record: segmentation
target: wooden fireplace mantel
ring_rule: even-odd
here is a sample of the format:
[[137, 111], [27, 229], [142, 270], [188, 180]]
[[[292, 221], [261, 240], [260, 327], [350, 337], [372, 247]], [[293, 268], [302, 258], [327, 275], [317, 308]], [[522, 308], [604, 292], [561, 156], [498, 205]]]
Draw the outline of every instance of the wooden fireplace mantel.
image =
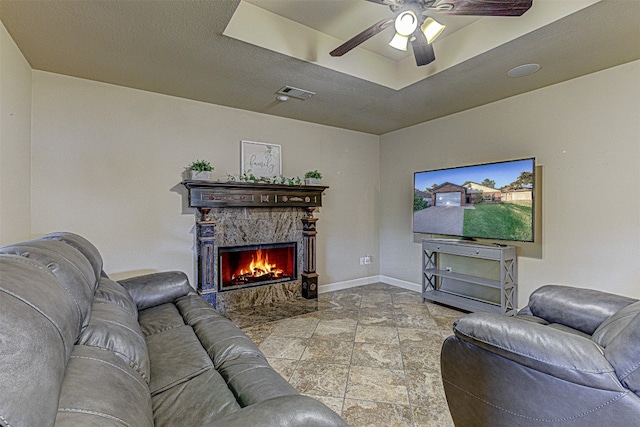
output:
[[198, 208], [235, 207], [320, 207], [322, 203], [322, 192], [330, 187], [324, 186], [295, 186], [271, 184], [261, 184], [237, 182], [221, 182], [186, 180], [181, 183], [189, 190], [189, 206]]

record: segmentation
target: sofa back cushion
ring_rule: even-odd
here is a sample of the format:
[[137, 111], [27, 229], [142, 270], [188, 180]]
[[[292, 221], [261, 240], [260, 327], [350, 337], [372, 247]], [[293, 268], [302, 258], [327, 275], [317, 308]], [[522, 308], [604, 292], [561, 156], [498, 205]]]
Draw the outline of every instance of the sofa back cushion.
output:
[[98, 277], [102, 274], [103, 262], [101, 255], [97, 248], [93, 244], [83, 237], [69, 232], [54, 232], [43, 236], [36, 240], [51, 240], [63, 242], [81, 252], [90, 263], [92, 266], [96, 277]]
[[602, 347], [606, 348], [617, 335], [627, 328], [629, 324], [636, 315], [640, 313], [640, 300], [623, 308], [603, 322], [592, 335], [592, 340]]
[[[6, 246], [0, 249], [0, 253], [19, 255], [36, 261], [50, 270], [73, 300], [76, 310], [76, 315], [82, 328], [88, 324], [93, 296], [99, 279], [95, 274], [93, 266], [81, 252], [65, 243], [57, 241], [41, 240], [33, 240]], [[80, 327], [76, 332], [76, 336], [80, 331]]]
[[118, 283], [106, 277], [100, 277], [99, 284], [95, 294], [95, 298], [108, 301], [118, 305], [137, 319], [138, 317], [138, 310], [136, 304], [130, 294]]
[[[150, 394], [147, 384], [136, 372], [112, 352], [90, 346], [75, 345], [65, 373], [56, 417], [54, 413], [55, 427], [121, 427], [125, 426], [146, 427], [154, 427]], [[27, 426], [39, 426], [43, 424], [19, 424]]]
[[88, 326], [81, 333], [78, 340], [78, 344], [95, 347], [112, 352], [122, 359], [127, 365], [136, 371], [148, 385], [150, 378], [150, 363], [145, 338], [140, 329], [137, 318], [119, 305], [114, 302], [96, 297], [92, 310], [91, 318]]
[[14, 255], [1, 254], [0, 259], [0, 340], [0, 425], [19, 426], [52, 426], [55, 420], [60, 390], [67, 362], [70, 356], [80, 325], [76, 304], [72, 297], [47, 267], [33, 260]]
[[593, 334], [600, 324], [624, 307], [637, 301], [637, 300], [626, 297], [594, 290], [557, 285], [547, 285], [541, 287], [532, 293], [529, 299], [527, 313], [546, 320], [550, 323], [558, 323], [572, 328], [589, 335]]
[[633, 391], [636, 395], [640, 396], [640, 315], [634, 306], [634, 310], [629, 309], [627, 312], [631, 312], [632, 316], [624, 316], [629, 313], [623, 313], [620, 317], [626, 319], [613, 322], [610, 326], [610, 331], [615, 331], [614, 323], [622, 324], [623, 323], [627, 324], [609, 340], [611, 334], [605, 337], [607, 340], [605, 350], [605, 356], [614, 368], [619, 379], [623, 385]]

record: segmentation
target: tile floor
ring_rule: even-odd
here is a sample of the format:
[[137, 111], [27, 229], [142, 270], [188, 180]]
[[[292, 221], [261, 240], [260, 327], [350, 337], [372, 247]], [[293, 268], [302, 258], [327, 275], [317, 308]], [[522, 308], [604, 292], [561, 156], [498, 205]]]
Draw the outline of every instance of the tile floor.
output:
[[299, 300], [233, 312], [226, 314], [258, 345], [273, 367], [301, 393], [317, 398], [338, 413], [351, 427], [430, 426], [453, 426], [442, 388], [439, 367], [439, 355], [442, 342], [451, 333], [453, 321], [465, 313], [439, 305], [422, 302], [419, 293], [380, 283], [318, 295], [318, 300]]

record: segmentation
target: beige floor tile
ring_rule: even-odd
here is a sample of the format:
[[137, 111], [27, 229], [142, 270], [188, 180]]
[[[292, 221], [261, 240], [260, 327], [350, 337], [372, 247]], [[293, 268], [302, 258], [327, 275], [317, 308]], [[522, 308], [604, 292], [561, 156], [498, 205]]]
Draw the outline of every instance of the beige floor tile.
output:
[[400, 344], [414, 344], [418, 345], [421, 343], [426, 344], [434, 344], [441, 347], [441, 345], [444, 339], [438, 329], [410, 328], [398, 327], [398, 333]]
[[414, 427], [455, 427], [449, 411], [447, 407], [413, 407], [413, 411]]
[[290, 337], [310, 338], [313, 334], [319, 322], [319, 319], [311, 318], [298, 317], [296, 318], [286, 319], [278, 322], [278, 324], [272, 333], [277, 336]]
[[401, 350], [403, 358], [404, 370], [435, 370], [439, 371], [440, 367], [440, 345], [427, 346], [420, 344], [410, 343], [406, 343], [401, 346]]
[[276, 336], [272, 334], [268, 337], [260, 344], [259, 349], [263, 352], [266, 357], [270, 358], [293, 359], [298, 360], [302, 355], [306, 347], [306, 339], [302, 338]]
[[274, 329], [278, 326], [277, 323], [267, 323], [267, 324], [250, 327], [243, 329], [243, 331], [256, 345], [260, 345], [268, 336], [270, 336]]
[[296, 369], [289, 380], [290, 383], [299, 393], [333, 397], [344, 397], [349, 371], [349, 367], [345, 365], [332, 364], [320, 362], [306, 361], [300, 361]]
[[360, 310], [368, 310], [391, 311], [396, 310], [390, 298], [387, 302], [379, 302], [375, 300], [367, 300], [363, 299], [360, 306]]
[[345, 399], [344, 405], [342, 413], [342, 417], [350, 427], [409, 427], [413, 426], [410, 406], [363, 400]]
[[403, 370], [397, 370], [356, 366], [352, 365], [349, 374], [349, 378], [345, 398], [350, 399], [363, 399], [391, 403], [395, 403], [405, 405], [409, 404], [407, 387], [406, 386], [405, 374]]
[[358, 324], [355, 339], [356, 342], [372, 342], [386, 344], [399, 344], [398, 335], [398, 331], [396, 327], [360, 325]]
[[420, 328], [430, 330], [437, 328], [437, 323], [431, 318], [427, 316], [423, 313], [401, 312], [396, 312], [394, 318], [397, 327], [401, 327]]
[[403, 369], [403, 363], [401, 350], [399, 345], [391, 344], [367, 343], [359, 343], [354, 343], [351, 364], [360, 366], [393, 369]]
[[335, 296], [333, 296], [329, 301], [337, 307], [335, 308], [341, 308], [356, 309], [360, 307], [362, 296], [358, 294], [348, 292], [344, 293], [337, 293], [343, 291], [338, 291]]
[[289, 380], [300, 360], [294, 359], [281, 359], [267, 358], [269, 363], [281, 376], [287, 380]]
[[314, 318], [320, 320], [347, 320], [357, 322], [359, 315], [359, 308], [352, 309], [338, 308], [333, 309], [320, 311], [303, 315], [302, 317], [310, 318]]
[[391, 307], [393, 302], [392, 296], [389, 292], [383, 291], [374, 291], [367, 292], [362, 294], [361, 307], [376, 307], [374, 306], [382, 307], [386, 306]]
[[351, 341], [328, 340], [311, 338], [307, 342], [307, 346], [301, 357], [301, 360], [310, 361], [314, 361], [347, 365], [351, 363], [352, 354], [354, 345]]
[[447, 317], [458, 318], [465, 314], [457, 310], [441, 305], [428, 302], [424, 302], [425, 305], [429, 310], [433, 317]]
[[343, 319], [334, 319], [332, 320], [320, 320], [312, 337], [319, 339], [323, 339], [347, 341], [353, 341], [355, 335], [357, 324], [357, 320]]
[[237, 313], [229, 317], [237, 322], [268, 358], [269, 363], [300, 392], [320, 400], [341, 416], [352, 427], [406, 427], [453, 427], [440, 377], [440, 349], [445, 338], [452, 334], [453, 323], [465, 313], [428, 302], [422, 302], [419, 293], [379, 283], [319, 295], [317, 310], [301, 311], [297, 299], [291, 302], [291, 315], [286, 316], [286, 303], [279, 305], [277, 316], [273, 313], [274, 308]]
[[392, 311], [386, 311], [382, 309], [361, 308], [359, 313], [358, 322], [359, 325], [379, 326], [385, 326], [394, 327], [396, 326], [395, 313]]
[[311, 397], [312, 397], [321, 402], [333, 410], [336, 414], [341, 415], [344, 402], [344, 398], [340, 397], [320, 396], [321, 395], [304, 394]]
[[447, 407], [441, 376], [439, 371], [413, 371], [407, 370], [406, 373], [409, 395], [411, 404], [417, 406], [429, 407], [442, 406]]

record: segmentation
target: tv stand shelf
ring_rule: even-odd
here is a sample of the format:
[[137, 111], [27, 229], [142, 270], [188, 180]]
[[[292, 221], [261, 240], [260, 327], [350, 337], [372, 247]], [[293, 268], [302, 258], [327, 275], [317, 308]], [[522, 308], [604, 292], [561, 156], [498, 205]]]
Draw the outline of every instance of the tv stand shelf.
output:
[[[489, 245], [453, 240], [423, 239], [422, 244], [423, 273], [422, 284], [422, 299], [440, 303], [471, 312], [481, 311], [509, 315], [515, 315], [517, 310], [517, 269], [516, 250], [515, 246]], [[500, 279], [492, 279], [468, 274], [464, 274], [448, 271], [441, 268], [441, 254], [445, 254], [485, 260], [496, 262], [500, 273]], [[499, 296], [494, 298], [496, 289]]]

